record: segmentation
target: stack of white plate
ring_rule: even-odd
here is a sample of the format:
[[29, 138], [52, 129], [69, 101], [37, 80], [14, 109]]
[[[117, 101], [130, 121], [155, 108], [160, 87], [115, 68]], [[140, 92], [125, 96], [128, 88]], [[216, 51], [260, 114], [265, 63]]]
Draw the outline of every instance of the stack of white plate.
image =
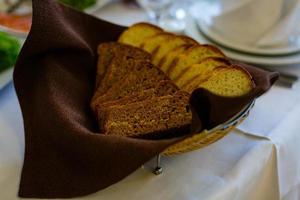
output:
[[229, 57], [233, 59], [248, 63], [260, 65], [272, 66], [276, 66], [291, 65], [300, 64], [300, 38], [287, 46], [275, 48], [261, 48], [248, 46], [230, 41], [225, 38], [221, 35], [210, 28], [204, 20], [198, 17], [196, 18], [188, 15], [187, 19], [187, 23], [186, 34], [192, 37], [197, 40], [201, 43], [206, 44], [212, 44], [217, 46]]

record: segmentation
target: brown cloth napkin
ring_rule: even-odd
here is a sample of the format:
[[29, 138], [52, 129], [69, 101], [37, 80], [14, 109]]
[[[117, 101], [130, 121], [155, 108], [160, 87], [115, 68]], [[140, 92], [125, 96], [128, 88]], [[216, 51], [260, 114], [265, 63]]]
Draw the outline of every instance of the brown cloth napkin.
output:
[[[47, 198], [65, 198], [86, 195], [107, 187], [119, 181], [137, 169], [144, 163], [169, 146], [183, 138], [179, 138], [160, 140], [147, 140], [105, 135], [97, 132], [97, 124], [89, 107], [89, 103], [93, 94], [97, 54], [96, 49], [97, 45], [102, 42], [116, 40], [124, 28], [92, 17], [59, 4], [54, 0], [33, 0], [33, 21], [32, 28], [20, 54], [14, 72], [14, 82], [23, 115], [25, 131], [25, 156], [20, 185], [19, 196], [24, 197]], [[261, 94], [268, 90], [278, 74], [274, 73], [269, 73], [250, 67], [249, 69], [257, 85], [253, 93], [241, 98], [225, 99], [213, 95], [203, 90], [195, 91], [191, 99], [192, 103], [197, 109], [202, 120], [205, 119], [205, 127], [201, 126], [201, 121], [195, 120], [199, 130], [205, 128], [224, 120], [233, 115], [242, 107]]]

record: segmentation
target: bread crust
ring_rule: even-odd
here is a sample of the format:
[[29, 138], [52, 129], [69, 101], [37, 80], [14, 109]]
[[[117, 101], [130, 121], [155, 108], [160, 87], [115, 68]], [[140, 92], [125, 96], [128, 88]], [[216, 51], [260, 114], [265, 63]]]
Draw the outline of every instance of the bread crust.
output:
[[96, 73], [96, 79], [95, 88], [97, 89], [106, 74], [107, 71], [109, 71], [109, 67], [113, 59], [116, 57], [119, 59], [123, 59], [127, 57], [132, 57], [130, 58], [136, 59], [151, 60], [151, 55], [148, 53], [139, 48], [135, 47], [129, 45], [116, 42], [105, 42], [107, 43], [102, 43], [98, 45], [97, 52], [99, 57], [98, 60], [97, 68]]
[[[191, 93], [191, 92], [197, 88], [204, 88], [208, 89], [204, 86], [210, 81], [212, 84], [212, 80], [214, 80], [215, 79], [217, 75], [222, 75], [228, 72], [231, 72], [228, 74], [231, 74], [236, 70], [242, 73], [243, 75], [239, 74], [240, 77], [244, 75], [243, 79], [243, 82], [239, 83], [243, 85], [243, 91], [240, 91], [240, 94], [236, 95], [236, 94], [228, 94], [224, 95], [227, 96], [231, 97], [244, 95], [248, 93], [254, 88], [255, 88], [255, 84], [250, 73], [245, 69], [241, 66], [237, 65], [231, 65], [229, 66], [221, 66], [217, 67], [213, 70], [213, 74], [200, 82], [195, 81], [186, 86], [183, 87], [184, 90]], [[225, 85], [232, 82], [225, 83], [227, 82], [223, 82], [223, 86], [225, 91]], [[208, 90], [212, 92], [209, 88]]]
[[[101, 80], [97, 91], [91, 103], [91, 107], [97, 116], [101, 128], [104, 134], [112, 134], [124, 136], [144, 138], [167, 137], [173, 137], [172, 133], [177, 131], [188, 132], [192, 119], [189, 106], [189, 97], [195, 88], [203, 88], [215, 94], [226, 97], [232, 97], [247, 94], [255, 85], [249, 72], [241, 66], [233, 64], [226, 57], [218, 48], [211, 45], [201, 45], [196, 41], [189, 37], [166, 32], [156, 26], [142, 22], [133, 25], [122, 33], [118, 41], [129, 44], [129, 45], [117, 43], [108, 43], [98, 47], [98, 53], [100, 58], [97, 73]], [[169, 77], [180, 85], [186, 92], [180, 89], [171, 81]], [[158, 64], [162, 68], [157, 68], [154, 64]], [[136, 48], [132, 46], [142, 47]], [[168, 77], [164, 72], [170, 76]]]
[[159, 69], [160, 68], [167, 74], [168, 71], [171, 65], [173, 65], [175, 59], [177, 58], [178, 54], [184, 53], [185, 51], [193, 46], [193, 44], [185, 44], [175, 48], [171, 51], [162, 59], [158, 65]]
[[114, 105], [103, 109], [99, 115], [102, 119], [99, 125], [103, 131], [104, 134], [113, 134], [123, 136], [149, 138], [155, 138], [157, 137], [162, 138], [174, 136], [174, 133], [178, 133], [178, 129], [182, 134], [189, 132], [192, 119], [192, 114], [189, 108], [189, 94], [183, 91], [179, 91], [173, 95], [167, 95], [159, 97], [156, 97], [149, 99], [124, 105]]
[[[230, 61], [226, 58], [214, 57], [206, 57], [208, 58], [204, 58], [200, 63], [194, 64], [186, 68], [186, 69], [182, 71], [181, 75], [177, 77], [177, 78], [173, 80], [176, 84], [180, 81], [180, 79], [184, 78], [188, 72], [190, 70], [194, 70], [191, 68], [198, 66], [196, 65], [206, 64], [204, 63], [211, 64], [213, 62], [218, 62], [220, 67], [221, 65], [225, 66], [229, 66], [231, 65]], [[184, 85], [181, 86], [183, 86], [187, 85], [191, 82], [198, 78], [198, 76], [200, 76], [203, 74], [196, 74], [195, 72], [195, 74], [192, 78], [188, 79]], [[202, 67], [204, 67], [203, 65]], [[218, 67], [217, 65], [216, 67]]]
[[[189, 65], [194, 64], [201, 62], [204, 58], [209, 57], [226, 57], [219, 49], [211, 45], [194, 45], [189, 48], [184, 52], [179, 55], [174, 59], [167, 72], [166, 72], [169, 77], [173, 80], [177, 78], [180, 73], [175, 73], [178, 69], [179, 62], [187, 61], [191, 55], [192, 55], [198, 51], [201, 52], [205, 50], [210, 50], [210, 55], [203, 56], [199, 56], [201, 57], [197, 59], [196, 58], [194, 63], [188, 63], [190, 64], [187, 66], [180, 66], [184, 68], [189, 66]], [[180, 71], [184, 70], [185, 69], [181, 69]], [[201, 55], [200, 52], [199, 55]]]
[[165, 41], [159, 43], [159, 44], [157, 47], [155, 52], [154, 52], [152, 57], [152, 61], [155, 65], [159, 65], [161, 61], [166, 55], [174, 49], [183, 45], [198, 45], [198, 43], [194, 40], [186, 36], [178, 35], [173, 34], [172, 36], [166, 38]]
[[95, 110], [95, 105], [107, 101], [119, 99], [131, 93], [147, 89], [149, 89], [155, 86], [159, 81], [164, 80], [169, 80], [169, 79], [160, 69], [156, 67], [151, 63], [147, 61], [143, 61], [134, 67], [136, 68], [126, 76], [125, 76], [119, 81], [115, 83], [112, 87], [108, 89], [106, 93], [102, 95], [100, 95], [93, 99], [91, 105], [92, 109]]
[[[140, 42], [143, 41], [145, 38], [160, 32], [164, 32], [162, 31], [164, 30], [159, 27], [148, 23], [142, 22], [140, 23], [138, 23], [134, 24], [124, 31], [119, 37], [118, 42], [124, 43], [128, 43], [131, 45], [139, 47], [140, 46]], [[143, 36], [143, 37], [138, 40], [139, 42], [133, 42], [131, 38], [132, 37], [139, 37], [141, 36], [139, 33], [140, 30], [143, 30], [144, 34], [146, 31], [151, 32], [144, 35]]]
[[[145, 40], [140, 46], [140, 48], [144, 49], [146, 51], [151, 54], [152, 54], [152, 58], [155, 55], [158, 49], [161, 42], [166, 42], [164, 41], [169, 40], [174, 37], [174, 34], [165, 32], [162, 32], [158, 33], [145, 39]], [[155, 46], [150, 48], [149, 44], [154, 43], [152, 42], [158, 43]]]
[[159, 97], [159, 96], [170, 95], [175, 94], [179, 89], [172, 81], [168, 80], [161, 80], [157, 85], [152, 88], [137, 92], [134, 93], [130, 95], [124, 97], [120, 99], [102, 102], [96, 102], [95, 106], [96, 110], [102, 109], [113, 105], [124, 105], [126, 104], [135, 102], [145, 100], [148, 98]]

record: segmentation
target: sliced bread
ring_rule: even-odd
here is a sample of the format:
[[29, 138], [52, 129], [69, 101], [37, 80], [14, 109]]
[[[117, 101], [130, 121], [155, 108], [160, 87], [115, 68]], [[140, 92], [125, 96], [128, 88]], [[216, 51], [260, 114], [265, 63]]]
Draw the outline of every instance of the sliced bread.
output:
[[137, 137], [158, 137], [163, 138], [172, 136], [172, 134], [177, 133], [185, 134], [190, 131], [190, 127], [192, 119], [192, 114], [189, 107], [189, 94], [182, 91], [172, 95], [168, 95], [149, 99], [124, 105], [116, 105], [107, 107], [99, 113], [99, 117], [103, 120], [100, 120], [100, 126], [104, 133], [113, 135]]
[[92, 108], [94, 108], [96, 104], [107, 101], [116, 100], [134, 93], [137, 92], [155, 87], [161, 80], [169, 80], [169, 78], [159, 69], [149, 62], [144, 62], [144, 64], [139, 65], [139, 68], [135, 68], [135, 70], [131, 72], [126, 76], [122, 79], [113, 85], [105, 94], [100, 96], [96, 98], [92, 102]]
[[140, 46], [144, 41], [145, 39], [163, 31], [160, 27], [147, 23], [138, 23], [131, 26], [121, 34], [118, 40], [118, 42], [119, 42], [131, 45], [136, 47], [140, 47]]
[[165, 32], [160, 32], [150, 37], [146, 38], [144, 42], [142, 43], [140, 47], [144, 50], [152, 55], [152, 57], [154, 57], [158, 50], [161, 44], [166, 42], [168, 41], [172, 41], [173, 37], [174, 39], [174, 34]]
[[94, 105], [99, 109], [100, 109], [115, 105], [124, 105], [130, 103], [141, 101], [155, 97], [157, 97], [167, 95], [172, 95], [176, 93], [179, 89], [172, 81], [166, 80], [162, 80], [164, 81], [161, 81], [153, 88], [148, 89], [133, 93], [120, 99], [109, 101], [101, 102], [97, 102], [99, 103]]
[[157, 66], [161, 61], [169, 52], [178, 47], [184, 45], [197, 45], [198, 43], [194, 40], [189, 37], [185, 36], [177, 35], [173, 35], [171, 38], [165, 41], [160, 44], [158, 49], [152, 57], [152, 63], [156, 65]]
[[194, 64], [200, 63], [202, 60], [208, 57], [225, 57], [225, 55], [217, 48], [213, 46], [209, 45], [196, 45], [198, 46], [193, 46], [186, 51], [181, 54], [178, 55], [171, 66], [169, 68], [167, 72], [166, 72], [171, 79], [174, 80], [180, 76], [186, 69], [188, 67]]
[[99, 86], [96, 91], [93, 97], [93, 99], [94, 99], [102, 95], [107, 92], [110, 87], [111, 87], [120, 80], [124, 78], [127, 74], [135, 70], [136, 69], [141, 68], [145, 64], [145, 60], [139, 59], [135, 59], [125, 56], [118, 56], [112, 60], [107, 70], [107, 72], [101, 81]]
[[194, 80], [195, 79], [199, 79], [204, 80], [208, 78], [213, 70], [214, 69], [217, 67], [222, 66], [228, 66], [231, 64], [230, 63], [227, 59], [223, 58], [219, 58], [210, 57], [203, 59], [200, 63], [194, 64], [186, 68], [186, 70], [182, 72], [181, 76], [180, 76], [176, 79], [174, 81], [179, 88], [183, 87], [183, 86], [188, 84]]
[[169, 69], [169, 68], [173, 63], [178, 56], [179, 55], [184, 52], [188, 49], [192, 47], [194, 45], [188, 44], [184, 44], [186, 45], [182, 45], [173, 49], [169, 52], [163, 57], [158, 65], [159, 68], [166, 73]]
[[195, 81], [183, 87], [183, 89], [191, 93], [191, 92], [197, 88], [202, 88], [206, 89], [214, 94], [226, 97], [235, 97], [244, 95], [248, 93], [253, 89], [255, 85], [250, 74], [243, 68], [237, 65], [229, 66], [224, 66], [218, 67], [214, 69], [212, 75], [205, 81], [200, 82]]
[[119, 66], [113, 65], [113, 67], [118, 67], [120, 70], [123, 66], [122, 61], [131, 58], [135, 59], [150, 60], [152, 56], [148, 53], [139, 48], [138, 48], [128, 45], [115, 42], [107, 42], [99, 45], [97, 51], [99, 56], [98, 61], [97, 69], [96, 82], [96, 88], [98, 88], [98, 86], [108, 70], [109, 66], [111, 62], [115, 58], [117, 59], [116, 60], [119, 64]]

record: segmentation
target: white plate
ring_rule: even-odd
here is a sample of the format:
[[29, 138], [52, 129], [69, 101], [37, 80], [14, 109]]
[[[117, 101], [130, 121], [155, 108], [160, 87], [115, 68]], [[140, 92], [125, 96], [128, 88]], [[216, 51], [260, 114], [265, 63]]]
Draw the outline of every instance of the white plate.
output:
[[249, 46], [232, 41], [227, 39], [221, 35], [217, 32], [210, 28], [210, 26], [205, 23], [205, 21], [200, 19], [196, 19], [199, 28], [205, 36], [216, 43], [225, 47], [228, 48], [246, 53], [264, 55], [272, 56], [273, 55], [285, 55], [300, 52], [300, 38], [296, 40], [288, 46], [275, 48], [262, 48], [251, 46]]
[[13, 78], [13, 68], [10, 68], [0, 73], [0, 90], [4, 88], [7, 84], [11, 82]]
[[227, 56], [233, 59], [248, 63], [260, 65], [276, 66], [280, 66], [296, 64], [300, 64], [300, 54], [294, 54], [282, 56], [263, 56], [259, 55], [247, 54], [229, 49], [224, 47], [219, 46], [215, 43], [207, 38], [204, 34], [200, 32], [196, 21], [195, 19], [189, 16], [188, 15], [187, 20], [187, 26], [185, 31], [187, 35], [188, 35], [201, 43], [206, 44], [212, 44], [219, 47], [225, 54]]

